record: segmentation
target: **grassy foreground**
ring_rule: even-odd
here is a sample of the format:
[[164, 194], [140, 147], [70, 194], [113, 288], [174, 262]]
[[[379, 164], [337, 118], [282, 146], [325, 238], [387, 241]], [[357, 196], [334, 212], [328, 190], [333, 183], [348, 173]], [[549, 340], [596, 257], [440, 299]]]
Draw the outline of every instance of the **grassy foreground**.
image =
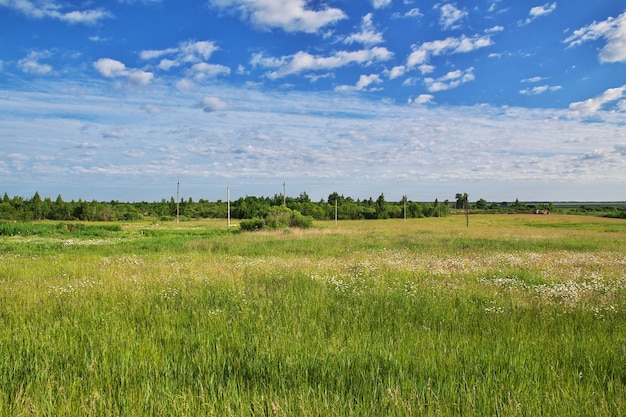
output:
[[626, 221], [568, 216], [471, 216], [468, 229], [462, 216], [432, 219], [316, 223], [317, 227], [308, 231], [240, 233], [228, 232], [223, 221], [157, 225], [134, 223], [117, 228], [83, 227], [81, 234], [55, 232], [59, 225], [34, 224], [28, 233], [0, 236], [0, 416], [36, 415], [41, 416], [445, 416], [452, 415], [501, 416], [626, 415]]

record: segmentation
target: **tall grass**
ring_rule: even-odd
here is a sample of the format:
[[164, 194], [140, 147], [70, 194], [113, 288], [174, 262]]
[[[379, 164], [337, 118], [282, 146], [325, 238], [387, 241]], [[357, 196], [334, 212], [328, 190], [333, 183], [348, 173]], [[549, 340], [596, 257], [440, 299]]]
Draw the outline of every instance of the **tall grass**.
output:
[[[222, 416], [521, 415], [623, 415], [626, 411], [626, 290], [624, 231], [601, 231], [584, 219], [568, 228], [526, 227], [513, 215], [475, 218], [469, 229], [453, 218], [407, 222], [390, 221], [326, 224], [308, 232], [234, 233], [192, 225], [126, 226], [122, 237], [98, 244], [89, 238], [67, 244], [60, 238], [5, 237], [0, 246], [0, 415], [91, 415], [98, 416], [209, 415]], [[47, 250], [40, 250], [48, 239], [56, 242]]]

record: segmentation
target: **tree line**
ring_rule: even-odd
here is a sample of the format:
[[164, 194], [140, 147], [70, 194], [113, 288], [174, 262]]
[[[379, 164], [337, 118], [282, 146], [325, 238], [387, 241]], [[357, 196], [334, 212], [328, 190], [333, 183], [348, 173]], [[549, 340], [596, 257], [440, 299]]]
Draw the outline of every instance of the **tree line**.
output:
[[[19, 196], [11, 197], [5, 192], [0, 205], [0, 219], [21, 221], [44, 220], [75, 221], [133, 221], [147, 219], [156, 219], [160, 221], [174, 220], [178, 217], [181, 221], [205, 218], [226, 218], [228, 214], [228, 201], [211, 201], [202, 198], [195, 202], [191, 197], [177, 202], [173, 197], [154, 202], [85, 201], [81, 200], [64, 201], [60, 194], [53, 200], [49, 197], [42, 198], [37, 191], [30, 199]], [[446, 216], [449, 212], [448, 200], [440, 204], [436, 199], [433, 203], [422, 203], [408, 200], [405, 195], [400, 202], [387, 202], [382, 192], [377, 199], [370, 198], [362, 200], [340, 195], [336, 192], [331, 193], [326, 200], [312, 201], [306, 192], [302, 192], [296, 197], [286, 197], [277, 194], [272, 197], [264, 197], [248, 196], [239, 198], [230, 202], [230, 214], [232, 219], [243, 219], [264, 218], [269, 214], [273, 207], [285, 205], [290, 209], [317, 220], [346, 220], [433, 217]]]
[[[583, 214], [609, 217], [626, 218], [626, 206], [604, 206], [556, 207], [552, 203], [538, 204], [523, 203], [516, 199], [514, 203], [489, 203], [481, 198], [471, 204], [467, 193], [457, 193], [453, 201], [427, 203], [411, 201], [405, 196], [398, 202], [387, 202], [382, 192], [377, 199], [354, 199], [334, 192], [330, 194], [326, 200], [312, 201], [306, 192], [302, 192], [296, 198], [277, 194], [272, 197], [245, 196], [230, 202], [230, 213], [232, 219], [266, 219], [274, 207], [279, 207], [285, 204], [289, 209], [316, 220], [334, 220], [336, 215], [338, 220], [404, 218], [442, 217], [452, 213], [531, 213], [536, 211], [559, 212], [569, 214]], [[196, 201], [190, 198], [177, 201], [173, 198], [152, 202], [86, 201], [81, 199], [67, 202], [59, 195], [53, 200], [48, 197], [42, 198], [37, 191], [30, 199], [19, 196], [11, 197], [5, 192], [0, 204], [0, 220], [28, 221], [39, 220], [82, 221], [134, 221], [148, 219], [163, 221], [174, 220], [178, 217], [181, 221], [206, 218], [226, 218], [228, 214], [228, 202], [220, 200], [214, 201], [203, 199]]]

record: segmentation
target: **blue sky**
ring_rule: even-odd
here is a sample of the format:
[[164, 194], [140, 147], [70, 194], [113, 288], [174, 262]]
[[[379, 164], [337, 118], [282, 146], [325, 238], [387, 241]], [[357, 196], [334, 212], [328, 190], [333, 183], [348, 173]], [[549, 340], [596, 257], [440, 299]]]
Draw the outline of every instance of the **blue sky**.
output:
[[418, 0], [214, 0], [192, 1], [154, 0], [66, 1], [56, 0], [0, 0], [0, 192], [29, 197], [37, 190], [42, 196], [125, 201], [153, 201], [174, 196], [180, 180], [182, 198], [225, 199], [228, 185], [233, 196], [282, 194], [284, 182], [291, 197], [305, 191], [316, 201], [335, 191], [356, 198], [375, 198], [383, 192], [388, 201], [398, 201], [404, 194], [413, 201], [452, 200], [457, 192], [467, 192], [472, 200], [626, 200], [626, 6], [622, 0], [511, 1], [438, 2]]

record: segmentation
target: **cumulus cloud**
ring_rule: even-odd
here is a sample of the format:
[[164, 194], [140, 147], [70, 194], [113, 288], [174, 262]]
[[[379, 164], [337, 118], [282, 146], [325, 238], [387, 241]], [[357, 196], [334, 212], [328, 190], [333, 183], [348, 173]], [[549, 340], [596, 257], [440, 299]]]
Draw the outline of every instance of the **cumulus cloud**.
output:
[[227, 103], [216, 97], [205, 97], [201, 102], [196, 105], [197, 108], [201, 108], [205, 112], [209, 113], [218, 111], [223, 110], [228, 107]]
[[504, 30], [504, 27], [499, 25], [492, 27], [485, 30], [484, 32], [487, 33], [495, 33], [500, 32]]
[[446, 54], [466, 53], [492, 45], [493, 41], [489, 35], [478, 35], [471, 37], [464, 36], [458, 37], [451, 37], [441, 40], [426, 42], [418, 46], [414, 46], [414, 51], [407, 57], [407, 67], [412, 68], [416, 67], [420, 65], [427, 64], [431, 56], [436, 56]]
[[337, 22], [347, 17], [343, 11], [337, 8], [325, 7], [315, 11], [307, 8], [308, 2], [304, 0], [209, 0], [209, 3], [216, 7], [232, 11], [240, 15], [243, 19], [251, 21], [253, 25], [263, 29], [279, 28], [287, 32], [299, 32], [314, 33], [326, 26]]
[[[145, 50], [140, 52], [140, 58], [143, 60], [151, 60], [161, 58], [169, 55], [172, 59], [166, 58], [162, 59], [160, 65], [164, 65], [168, 69], [173, 66], [177, 66], [186, 63], [195, 63], [209, 60], [212, 54], [219, 49], [215, 42], [209, 41], [189, 41], [182, 42], [176, 47], [159, 50]], [[172, 64], [163, 64], [164, 60], [172, 61]]]
[[391, 4], [391, 0], [372, 0], [372, 6], [376, 9], [382, 8], [386, 7]]
[[440, 17], [439, 22], [443, 29], [455, 29], [459, 27], [458, 23], [465, 18], [468, 14], [468, 12], [459, 9], [452, 4], [443, 4], [445, 5], [438, 6], [441, 14]]
[[344, 85], [336, 88], [336, 91], [370, 91], [378, 89], [372, 86], [383, 82], [378, 74], [371, 74], [369, 75], [361, 75], [355, 86], [348, 86]]
[[434, 92], [443, 91], [455, 88], [467, 82], [473, 81], [475, 77], [473, 73], [474, 68], [471, 67], [465, 70], [460, 70], [450, 71], [445, 75], [436, 79], [432, 78], [425, 78], [424, 81], [429, 92]]
[[110, 13], [101, 9], [91, 10], [77, 10], [63, 11], [64, 7], [60, 4], [53, 1], [39, 2], [33, 2], [29, 0], [0, 0], [0, 6], [4, 6], [19, 12], [31, 18], [37, 19], [48, 18], [56, 19], [62, 21], [72, 24], [81, 24], [92, 25], [97, 23], [103, 19], [113, 17]]
[[520, 90], [520, 94], [527, 95], [539, 95], [549, 91], [557, 91], [562, 89], [562, 87], [560, 86], [556, 86], [543, 85], [539, 86], [536, 86], [532, 88], [524, 89]]
[[419, 8], [413, 8], [404, 14], [405, 17], [420, 17], [424, 15], [420, 12]]
[[597, 40], [601, 38], [605, 40], [606, 44], [601, 50], [599, 56], [600, 62], [607, 63], [626, 62], [626, 11], [616, 18], [610, 17], [604, 21], [591, 23], [592, 24], [574, 31], [572, 35], [565, 40], [569, 47], [574, 47], [588, 41]]
[[[145, 50], [140, 52], [140, 59], [147, 61], [159, 59], [160, 61], [155, 67], [166, 72], [175, 67], [186, 67], [186, 76], [195, 81], [201, 81], [205, 79], [211, 79], [221, 75], [227, 75], [231, 73], [230, 68], [223, 65], [206, 63], [219, 48], [214, 41], [188, 41], [179, 43], [177, 47], [168, 48], [159, 50]], [[186, 81], [177, 87], [182, 90], [187, 90], [191, 89], [193, 84], [191, 80]]]
[[201, 62], [193, 65], [189, 70], [188, 73], [194, 80], [199, 81], [206, 79], [211, 79], [216, 77], [220, 75], [226, 75], [230, 74], [230, 68], [222, 65], [216, 64], [210, 64], [205, 62]]
[[330, 56], [318, 56], [312, 55], [307, 52], [301, 51], [289, 56], [284, 56], [280, 58], [266, 57], [261, 54], [255, 54], [250, 61], [253, 66], [259, 66], [267, 68], [276, 68], [276, 70], [268, 73], [267, 76], [272, 79], [275, 79], [298, 73], [310, 71], [326, 71], [355, 63], [360, 64], [368, 64], [377, 61], [385, 61], [390, 59], [394, 55], [390, 51], [383, 47], [373, 47], [375, 48], [352, 51], [339, 51]]
[[429, 94], [420, 94], [417, 98], [413, 99], [409, 99], [407, 103], [412, 104], [422, 105], [432, 103], [434, 99], [434, 96]]
[[377, 32], [372, 21], [373, 14], [369, 13], [362, 18], [361, 27], [361, 31], [357, 33], [352, 34], [346, 37], [342, 42], [346, 44], [359, 43], [366, 45], [373, 45], [378, 44], [383, 42], [383, 37], [381, 32]]
[[22, 69], [22, 71], [29, 74], [38, 75], [45, 75], [51, 73], [53, 69], [51, 65], [47, 64], [43, 64], [39, 62], [40, 59], [44, 59], [49, 58], [52, 54], [47, 51], [31, 51], [28, 56], [18, 61], [18, 67]]
[[540, 17], [548, 15], [555, 11], [557, 6], [556, 2], [552, 3], [547, 3], [541, 6], [532, 7], [530, 11], [529, 10], [529, 15], [525, 22], [527, 24], [531, 23], [531, 22]]
[[619, 100], [623, 97], [626, 90], [626, 85], [620, 87], [607, 89], [605, 92], [595, 97], [583, 101], [571, 103], [569, 107], [570, 111], [575, 112], [573, 113], [584, 115], [594, 113], [600, 110], [605, 104]]
[[388, 73], [389, 80], [390, 79], [394, 79], [403, 76], [406, 72], [406, 67], [401, 65], [402, 66], [396, 66], [391, 69]]
[[153, 77], [152, 73], [137, 69], [128, 69], [122, 62], [108, 58], [103, 58], [93, 63], [94, 68], [103, 76], [107, 78], [126, 78], [131, 84], [140, 85], [144, 85], [150, 82]]

